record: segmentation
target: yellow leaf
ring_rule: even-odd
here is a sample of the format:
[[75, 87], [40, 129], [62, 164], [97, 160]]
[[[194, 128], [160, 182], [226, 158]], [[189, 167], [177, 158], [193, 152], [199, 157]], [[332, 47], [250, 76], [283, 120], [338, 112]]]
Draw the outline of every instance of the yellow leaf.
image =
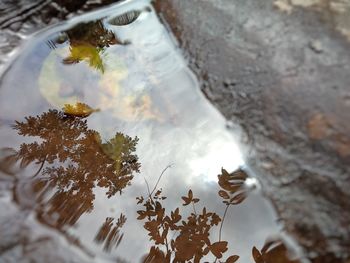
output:
[[88, 105], [83, 103], [78, 102], [74, 104], [76, 105], [70, 104], [65, 104], [63, 110], [63, 112], [67, 115], [71, 116], [82, 117], [83, 118], [88, 116], [94, 112], [96, 112], [100, 110], [98, 109], [94, 109], [89, 106]]

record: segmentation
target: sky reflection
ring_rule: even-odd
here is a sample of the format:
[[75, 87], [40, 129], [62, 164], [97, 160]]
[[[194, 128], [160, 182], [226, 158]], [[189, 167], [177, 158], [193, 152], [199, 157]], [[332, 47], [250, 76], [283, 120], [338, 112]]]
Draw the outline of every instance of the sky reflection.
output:
[[[55, 112], [53, 118], [58, 124], [46, 130], [52, 140], [45, 146], [51, 150], [55, 148], [66, 151], [68, 159], [73, 160], [81, 153], [85, 156], [72, 166], [63, 165], [64, 173], [59, 167], [61, 156], [53, 152], [50, 164], [57, 180], [51, 185], [53, 197], [37, 196], [35, 190], [44, 192], [45, 185], [39, 184], [46, 175], [36, 171], [46, 171], [47, 152], [42, 149], [35, 154], [31, 151], [25, 166], [13, 175], [8, 174], [1, 165], [0, 186], [8, 179], [10, 183], [0, 207], [19, 205], [20, 211], [14, 210], [13, 218], [20, 214], [30, 219], [27, 224], [31, 234], [36, 232], [50, 239], [64, 239], [61, 244], [75, 244], [91, 262], [115, 262], [117, 257], [136, 262], [149, 252], [151, 245], [147, 232], [137, 217], [136, 196], [148, 197], [147, 182], [152, 191], [163, 171], [163, 175], [157, 186], [167, 198], [162, 205], [169, 211], [181, 206], [181, 196], [185, 196], [190, 189], [200, 198], [199, 209], [203, 207], [222, 216], [226, 206], [218, 195], [220, 188], [217, 183], [222, 167], [231, 173], [244, 165], [243, 156], [232, 133], [226, 129], [224, 118], [209, 104], [201, 93], [196, 79], [166, 30], [146, 1], [126, 3], [108, 11], [95, 14], [90, 23], [80, 24], [85, 29], [79, 31], [75, 25], [57, 27], [39, 36], [28, 46], [1, 80], [0, 99], [0, 123], [6, 123], [0, 127], [0, 149], [11, 148], [19, 152], [21, 144], [44, 143], [37, 133], [17, 133], [11, 128], [15, 121], [22, 122], [26, 116], [34, 116]], [[250, 193], [241, 204], [233, 207], [228, 211], [221, 238], [228, 241], [230, 254], [239, 254], [241, 262], [252, 262], [252, 246], [262, 247], [266, 239], [280, 231], [271, 207], [258, 191]], [[104, 171], [114, 165], [109, 163], [112, 156], [102, 149], [118, 133], [122, 139], [139, 137], [134, 154], [141, 165], [139, 174], [128, 177], [126, 182], [120, 185], [113, 180], [107, 181], [99, 177]], [[89, 197], [89, 206], [76, 216], [69, 212], [77, 209], [67, 201], [75, 198], [63, 199], [51, 206], [55, 196], [69, 192], [71, 196], [77, 197], [76, 202], [86, 201], [86, 195], [78, 196], [80, 186]], [[87, 116], [66, 116], [61, 111], [65, 104], [82, 102], [99, 111]], [[90, 136], [89, 151], [76, 145], [87, 131], [98, 136], [98, 141]], [[98, 30], [103, 35], [108, 34], [102, 44], [92, 40], [88, 30]], [[124, 18], [114, 19], [128, 10], [139, 10], [139, 14], [128, 22]], [[70, 176], [70, 170], [79, 170], [79, 177]], [[37, 131], [42, 133], [48, 121], [41, 124]], [[218, 229], [210, 233], [215, 240], [219, 236]], [[91, 174], [101, 179], [86, 182]], [[66, 139], [65, 128], [75, 135]], [[39, 231], [45, 224], [50, 227], [43, 232]], [[74, 122], [83, 130], [74, 130]], [[74, 184], [79, 187], [70, 191], [69, 187]], [[8, 220], [7, 215], [1, 215], [0, 220]], [[11, 200], [14, 188], [17, 197]], [[113, 182], [121, 187], [113, 189]], [[124, 145], [117, 140], [116, 146]], [[59, 220], [60, 224], [56, 225], [54, 220]], [[19, 105], [14, 108], [13, 101]], [[28, 175], [37, 173], [33, 178]], [[82, 34], [75, 35], [76, 30]]]

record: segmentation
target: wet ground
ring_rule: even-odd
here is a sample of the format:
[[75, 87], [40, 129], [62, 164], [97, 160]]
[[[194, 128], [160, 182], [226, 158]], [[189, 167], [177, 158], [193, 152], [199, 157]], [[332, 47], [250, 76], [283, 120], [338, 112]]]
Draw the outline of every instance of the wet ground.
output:
[[171, 36], [147, 1], [132, 1], [80, 17], [42, 32], [27, 42], [1, 78], [0, 101], [0, 147], [1, 151], [0, 174], [0, 209], [7, 212], [0, 215], [0, 262], [141, 262], [205, 262], [299, 262], [303, 257], [293, 240], [284, 232], [270, 203], [262, 196], [259, 182], [245, 162], [245, 153], [238, 146], [237, 137], [227, 129], [230, 125], [202, 94], [196, 77], [191, 71]]
[[[82, 16], [77, 15], [108, 3], [108, 1], [38, 2], [1, 3], [2, 69], [0, 96], [0, 200], [1, 215], [0, 220], [0, 262], [162, 262], [191, 260], [195, 262], [309, 262], [346, 262], [349, 257], [349, 211], [348, 174], [349, 144], [347, 123], [349, 54], [348, 23], [349, 3], [345, 1], [185, 1], [164, 1], [155, 3], [161, 23], [148, 1], [132, 1]], [[43, 31], [28, 39], [28, 34], [67, 18], [72, 19]], [[21, 43], [25, 43], [24, 47], [12, 50]], [[207, 100], [214, 103], [224, 117]], [[273, 200], [272, 205], [261, 193]]]

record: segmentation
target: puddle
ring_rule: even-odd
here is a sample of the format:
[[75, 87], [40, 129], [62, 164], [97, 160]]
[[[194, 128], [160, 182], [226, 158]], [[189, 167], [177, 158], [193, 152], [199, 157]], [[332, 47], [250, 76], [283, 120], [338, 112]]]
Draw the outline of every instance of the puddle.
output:
[[286, 247], [287, 241], [270, 204], [261, 195], [257, 179], [248, 177], [243, 155], [224, 119], [206, 100], [201, 93], [197, 82], [170, 36], [147, 1], [127, 1], [122, 4], [81, 17], [41, 33], [34, 37], [1, 78], [0, 101], [0, 208], [7, 213], [0, 214], [0, 232], [5, 233], [0, 240], [0, 256], [8, 262], [69, 262], [167, 262], [171, 260], [182, 262], [235, 262], [239, 256], [238, 262], [298, 262], [290, 259], [291, 254]]

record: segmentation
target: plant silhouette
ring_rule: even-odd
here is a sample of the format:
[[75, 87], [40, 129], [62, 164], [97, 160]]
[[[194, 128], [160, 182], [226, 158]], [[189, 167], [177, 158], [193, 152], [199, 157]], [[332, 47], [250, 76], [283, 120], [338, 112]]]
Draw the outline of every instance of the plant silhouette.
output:
[[109, 198], [122, 191], [125, 187], [129, 185], [135, 173], [139, 172], [140, 164], [135, 153], [138, 137], [132, 138], [121, 133], [117, 132], [113, 138], [106, 142], [102, 142], [99, 132], [87, 128], [87, 121], [80, 117], [68, 115], [60, 111], [50, 110], [37, 117], [26, 117], [24, 122], [16, 122], [14, 128], [21, 136], [29, 136], [35, 139], [33, 143], [23, 143], [13, 156], [18, 160], [23, 168], [33, 163], [39, 166], [38, 170], [30, 179], [36, 200], [36, 213], [39, 220], [44, 223], [58, 229], [74, 225], [83, 214], [91, 212], [94, 207], [93, 202], [95, 198], [94, 188], [99, 187], [107, 190], [105, 195]]
[[[135, 151], [138, 140], [118, 132], [110, 140], [103, 142], [98, 132], [88, 128], [86, 117], [96, 111], [83, 104], [67, 105], [63, 111], [50, 110], [40, 115], [26, 117], [24, 122], [17, 121], [13, 127], [19, 135], [32, 137], [34, 142], [21, 144], [19, 150], [7, 149], [2, 150], [7, 157], [3, 160], [7, 165], [0, 165], [7, 174], [16, 176], [12, 169], [14, 161], [19, 162], [20, 167], [37, 166], [38, 170], [24, 180], [26, 184], [29, 184], [35, 200], [35, 214], [40, 222], [58, 230], [71, 242], [84, 249], [79, 240], [68, 234], [65, 227], [74, 226], [81, 216], [92, 211], [94, 207], [94, 188], [99, 187], [105, 189], [107, 198], [114, 196], [130, 184], [134, 174], [139, 172], [140, 165]], [[242, 168], [230, 173], [223, 169], [218, 176], [218, 196], [224, 205], [223, 215], [210, 211], [204, 206], [199, 209], [200, 198], [196, 197], [191, 188], [181, 199], [183, 208], [177, 207], [169, 212], [163, 204], [167, 198], [157, 186], [168, 166], [161, 174], [151, 192], [147, 180], [148, 196], [137, 196], [137, 203], [143, 207], [138, 212], [137, 220], [143, 221], [143, 226], [152, 242], [148, 254], [144, 256], [143, 262], [153, 263], [174, 262], [201, 262], [212, 256], [215, 262], [235, 263], [240, 257], [228, 252], [228, 242], [222, 239], [222, 231], [229, 207], [244, 202], [250, 189], [244, 186], [248, 176]], [[116, 218], [107, 217], [97, 232], [94, 241], [103, 246], [104, 251], [109, 252], [120, 244], [124, 236], [121, 230], [127, 220], [124, 214]], [[254, 246], [251, 253], [255, 263], [298, 263], [299, 261], [289, 259], [286, 246], [279, 240], [267, 241], [260, 251]], [[218, 236], [213, 235], [215, 229], [218, 230]]]
[[[148, 232], [150, 239], [153, 243], [148, 254], [144, 257], [144, 262], [199, 262], [209, 254], [213, 254], [216, 263], [219, 258], [221, 260], [228, 249], [228, 241], [221, 241], [221, 233], [225, 217], [229, 206], [241, 203], [246, 198], [246, 190], [244, 187], [244, 182], [247, 177], [246, 173], [240, 169], [235, 172], [230, 174], [223, 168], [222, 173], [218, 175], [220, 190], [218, 193], [226, 206], [223, 218], [213, 212], [208, 211], [204, 206], [199, 213], [194, 205], [201, 200], [195, 196], [190, 188], [186, 196], [182, 196], [183, 206], [192, 206], [191, 212], [183, 214], [179, 207], [168, 213], [161, 203], [167, 198], [162, 195], [162, 189], [158, 190], [153, 194], [153, 190], [146, 199], [143, 196], [137, 197], [137, 203], [143, 205], [143, 209], [138, 211], [138, 220], [145, 220], [144, 227]], [[219, 240], [215, 241], [211, 236], [212, 228], [220, 226], [219, 235]], [[236, 255], [231, 255], [224, 261], [218, 262], [234, 263], [240, 258]]]

